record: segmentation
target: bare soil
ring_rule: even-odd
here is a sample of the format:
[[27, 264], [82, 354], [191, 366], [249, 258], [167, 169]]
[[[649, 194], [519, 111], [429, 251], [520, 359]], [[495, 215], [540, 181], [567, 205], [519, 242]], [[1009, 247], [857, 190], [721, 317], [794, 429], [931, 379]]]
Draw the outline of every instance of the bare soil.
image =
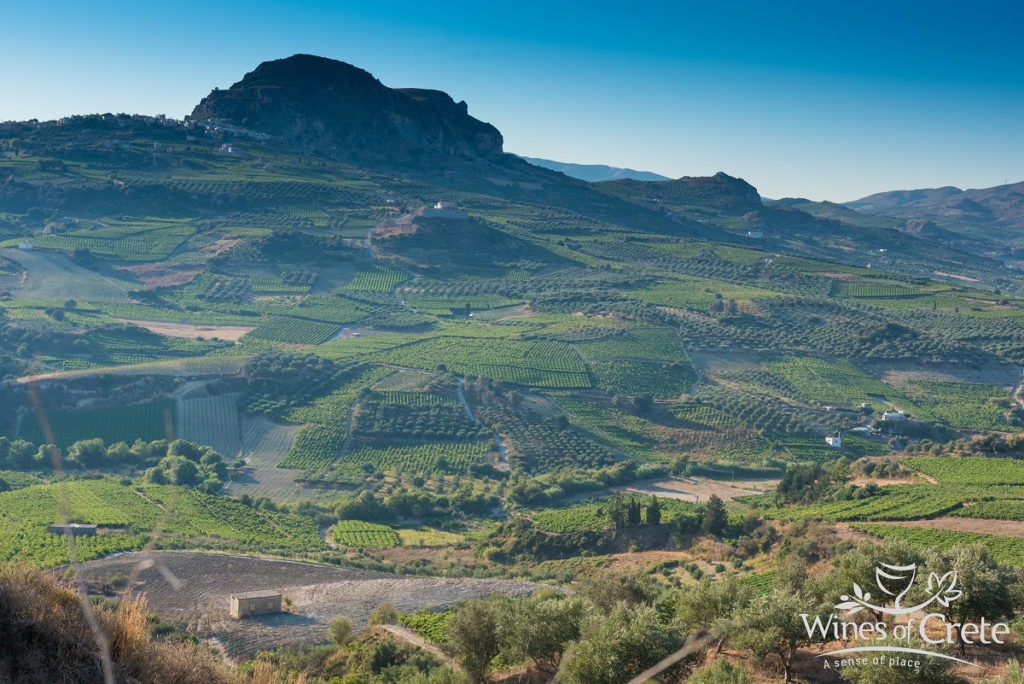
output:
[[190, 282], [200, 273], [205, 270], [205, 266], [190, 264], [149, 263], [122, 267], [120, 269], [130, 273], [148, 289], [171, 286], [182, 285]]
[[[247, 556], [185, 552], [132, 552], [82, 564], [79, 572], [88, 580], [101, 580], [122, 572], [134, 579], [133, 590], [144, 595], [151, 610], [169, 622], [220, 644], [230, 660], [252, 656], [256, 651], [293, 643], [325, 643], [329, 623], [340, 615], [350, 618], [358, 629], [366, 625], [368, 617], [379, 604], [387, 600], [402, 612], [411, 612], [421, 607], [443, 607], [467, 597], [482, 597], [496, 593], [517, 595], [531, 592], [543, 586], [535, 583], [492, 579], [411, 577], [300, 562]], [[236, 620], [229, 617], [231, 593], [268, 589], [277, 590], [294, 601], [290, 611]]]
[[255, 327], [237, 326], [199, 325], [195, 324], [148, 321], [125, 319], [119, 319], [155, 333], [171, 337], [194, 339], [202, 338], [207, 339], [215, 338], [228, 341], [236, 341], [244, 335], [252, 331]]
[[755, 353], [743, 351], [725, 351], [721, 352], [688, 352], [692, 365], [702, 376], [714, 375], [717, 370], [731, 371], [748, 370], [758, 368], [759, 364]]
[[911, 362], [905, 362], [897, 364], [865, 364], [865, 370], [880, 377], [884, 382], [897, 386], [907, 381], [917, 381], [922, 380], [948, 382], [960, 382], [990, 384], [1008, 388], [1015, 386], [1020, 379], [1020, 367], [1007, 364], [986, 364], [977, 368], [948, 364], [928, 366]]
[[665, 479], [642, 481], [595, 492], [589, 492], [572, 497], [580, 500], [604, 495], [611, 492], [630, 494], [648, 495], [694, 502], [707, 501], [713, 493], [726, 501], [742, 496], [758, 494], [773, 490], [780, 480], [776, 479], [729, 481], [712, 480], [703, 478], [688, 478], [684, 479], [669, 478]]
[[240, 238], [226, 236], [219, 239], [215, 242], [200, 249], [199, 251], [218, 255], [234, 246], [239, 242]]

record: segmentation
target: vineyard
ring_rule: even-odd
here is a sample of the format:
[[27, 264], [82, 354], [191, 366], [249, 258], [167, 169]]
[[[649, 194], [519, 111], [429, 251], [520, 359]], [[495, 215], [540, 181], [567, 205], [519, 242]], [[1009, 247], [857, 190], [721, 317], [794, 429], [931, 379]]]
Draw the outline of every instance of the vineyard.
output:
[[329, 339], [337, 333], [339, 328], [338, 324], [318, 321], [287, 317], [275, 317], [246, 335], [253, 337], [266, 340], [293, 344], [316, 345]]
[[1015, 431], [1021, 428], [1009, 425], [1006, 416], [1012, 405], [1009, 390], [995, 385], [968, 383], [929, 381], [905, 382], [899, 389], [914, 403], [911, 409], [915, 416], [926, 420], [945, 423], [952, 427], [988, 430]]
[[587, 365], [594, 378], [594, 385], [611, 395], [620, 394], [630, 396], [649, 394], [656, 399], [673, 399], [689, 393], [692, 385], [696, 380], [696, 376], [689, 364], [679, 363], [662, 364], [654, 362], [626, 361], [608, 361], [604, 362], [589, 362]]
[[305, 425], [296, 434], [295, 443], [277, 467], [312, 470], [326, 467], [340, 457], [348, 434], [347, 417], [361, 390], [393, 372], [389, 369], [361, 367], [355, 377], [349, 379], [346, 385], [322, 397], [314, 399], [308, 404], [291, 409], [283, 415], [290, 421]]
[[371, 394], [360, 401], [353, 415], [353, 433], [360, 436], [390, 439], [461, 440], [489, 437], [489, 431], [476, 425], [454, 396], [433, 394], [422, 392], [388, 392]]
[[689, 359], [675, 330], [667, 327], [639, 327], [620, 331], [599, 340], [578, 343], [576, 346], [583, 358], [589, 361], [618, 359], [627, 360], [673, 361], [688, 363]]
[[812, 517], [822, 517], [837, 521], [873, 521], [910, 520], [935, 517], [953, 511], [961, 506], [966, 493], [960, 488], [928, 485], [884, 486], [882, 494], [862, 499], [832, 502], [817, 505], [786, 508], [770, 512], [773, 516], [794, 520]]
[[888, 298], [920, 296], [925, 293], [920, 289], [907, 287], [903, 284], [895, 283], [884, 284], [880, 283], [858, 282], [849, 282], [837, 281], [832, 294], [837, 297], [864, 298]]
[[[107, 444], [123, 441], [130, 444], [139, 438], [148, 441], [172, 438], [173, 434], [168, 434], [168, 425], [173, 425], [176, 409], [174, 400], [163, 400], [148, 403], [94, 410], [66, 412], [48, 411], [45, 418], [53, 432], [54, 441], [58, 447], [64, 449], [77, 441], [99, 437]], [[30, 412], [23, 421], [19, 437], [36, 444], [43, 444], [49, 442], [35, 414]]]
[[418, 311], [424, 313], [444, 316], [454, 314], [463, 314], [467, 311], [476, 311], [487, 310], [518, 305], [522, 301], [499, 296], [479, 295], [468, 295], [456, 297], [447, 297], [421, 294], [404, 291], [402, 296], [407, 304]]
[[154, 261], [165, 259], [183, 242], [195, 233], [195, 227], [184, 221], [139, 219], [129, 222], [92, 230], [36, 236], [34, 243], [37, 247], [71, 252], [76, 249], [86, 249], [100, 257], [125, 261]]
[[857, 530], [882, 538], [902, 540], [918, 548], [936, 548], [947, 550], [957, 545], [966, 545], [980, 543], [988, 547], [997, 559], [1014, 567], [1024, 566], [1024, 539], [1015, 537], [1005, 537], [987, 534], [938, 529], [890, 525], [876, 525], [862, 524], [853, 526]]
[[1024, 485], [1024, 461], [1006, 458], [964, 457], [962, 458], [911, 458], [904, 461], [906, 465], [933, 477], [941, 483], [946, 484], [991, 485]]
[[802, 394], [821, 404], [842, 404], [855, 406], [861, 403], [872, 403], [873, 395], [889, 397], [895, 400], [893, 389], [862, 371], [847, 360], [839, 359], [828, 360], [808, 357], [787, 357], [764, 364], [767, 369]]
[[575, 351], [568, 345], [555, 342], [538, 342], [501, 339], [483, 339], [446, 336], [431, 338], [375, 354], [373, 359], [397, 365], [415, 368], [432, 369], [442, 365], [453, 373], [483, 375], [495, 379], [518, 384], [547, 387], [583, 388], [591, 386], [586, 368]]
[[344, 286], [343, 290], [350, 290], [380, 292], [390, 292], [401, 283], [409, 279], [409, 275], [400, 270], [384, 266], [372, 265], [367, 268], [358, 271], [350, 282]]
[[176, 487], [153, 485], [131, 486], [112, 479], [101, 479], [32, 486], [0, 494], [0, 561], [23, 560], [44, 566], [58, 565], [70, 561], [68, 544], [64, 536], [46, 531], [49, 525], [60, 520], [62, 502], [66, 496], [69, 518], [74, 521], [93, 523], [109, 529], [94, 537], [79, 537], [75, 539], [78, 558], [84, 560], [115, 552], [142, 548], [148, 539], [160, 536], [160, 544], [166, 546], [207, 546], [246, 549], [290, 549], [294, 551], [324, 547], [314, 523], [310, 518], [250, 508], [232, 500]]
[[176, 437], [202, 445], [211, 446], [224, 457], [230, 459], [237, 457], [241, 451], [241, 431], [238, 410], [239, 393], [231, 393], [213, 396], [186, 399], [179, 402], [178, 406], [176, 426]]
[[447, 624], [451, 611], [435, 611], [424, 608], [410, 614], [404, 614], [399, 617], [399, 623], [412, 629], [419, 635], [433, 643], [441, 645], [449, 642], [447, 634]]
[[446, 442], [390, 444], [385, 446], [353, 441], [351, 450], [333, 465], [336, 469], [353, 473], [361, 471], [364, 464], [371, 464], [378, 470], [388, 472], [430, 474], [439, 471], [449, 471], [466, 474], [471, 466], [484, 464], [493, 456], [494, 442], [488, 438], [479, 440], [459, 443]]
[[291, 309], [291, 315], [300, 318], [339, 324], [339, 325], [356, 322], [366, 317], [371, 308], [368, 304], [339, 296], [330, 297], [322, 296], [311, 296], [300, 302], [298, 306]]
[[505, 408], [491, 407], [480, 407], [476, 409], [478, 418], [484, 423], [493, 427], [511, 441], [509, 460], [514, 468], [519, 467], [529, 473], [549, 472], [568, 467], [583, 467], [596, 468], [612, 464], [616, 459], [611, 451], [571, 428], [561, 429], [554, 420], [515, 413]]
[[260, 270], [248, 270], [245, 274], [248, 278], [252, 291], [258, 293], [305, 293], [309, 291], [315, 282], [317, 276], [316, 272], [300, 267], [284, 267], [277, 273]]
[[399, 539], [394, 530], [387, 526], [355, 520], [341, 520], [334, 525], [331, 532], [331, 538], [334, 543], [340, 546], [357, 547], [391, 547], [399, 545]]
[[1024, 493], [1021, 498], [1013, 498], [999, 499], [968, 504], [959, 509], [952, 511], [950, 515], [957, 517], [985, 519], [1024, 521]]

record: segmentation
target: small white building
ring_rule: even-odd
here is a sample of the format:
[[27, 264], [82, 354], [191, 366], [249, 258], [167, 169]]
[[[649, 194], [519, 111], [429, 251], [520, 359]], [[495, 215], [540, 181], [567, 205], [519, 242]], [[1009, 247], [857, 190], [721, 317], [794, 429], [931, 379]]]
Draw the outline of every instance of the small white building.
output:
[[751, 238], [763, 238], [764, 236], [763, 231], [757, 230], [749, 230], [746, 235]]
[[842, 439], [841, 434], [834, 436], [826, 436], [825, 440], [828, 445], [834, 448], [838, 449], [842, 448]]
[[22, 251], [31, 251], [35, 248], [32, 243], [27, 241], [24, 241], [18, 244], [18, 249]]
[[883, 414], [883, 420], [893, 422], [897, 422], [905, 420], [905, 416], [901, 413], [896, 411], [889, 411], [884, 413]]
[[447, 201], [439, 201], [434, 205], [434, 209], [443, 210], [457, 210], [458, 208], [456, 203]]

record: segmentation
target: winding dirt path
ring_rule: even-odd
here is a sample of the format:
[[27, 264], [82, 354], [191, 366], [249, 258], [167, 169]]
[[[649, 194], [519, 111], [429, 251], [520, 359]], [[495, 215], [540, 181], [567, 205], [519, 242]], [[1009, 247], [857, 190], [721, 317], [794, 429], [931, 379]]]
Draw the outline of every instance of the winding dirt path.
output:
[[439, 647], [426, 639], [422, 637], [412, 630], [404, 626], [391, 624], [380, 625], [382, 630], [386, 631], [396, 636], [406, 642], [432, 654], [448, 667], [457, 671], [461, 671], [461, 666], [453, 659], [449, 656]]

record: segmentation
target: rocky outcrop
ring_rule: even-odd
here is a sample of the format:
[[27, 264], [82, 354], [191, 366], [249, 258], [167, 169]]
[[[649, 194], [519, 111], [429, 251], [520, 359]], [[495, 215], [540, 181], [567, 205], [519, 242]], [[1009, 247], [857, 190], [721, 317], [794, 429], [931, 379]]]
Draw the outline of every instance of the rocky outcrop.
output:
[[493, 157], [502, 155], [502, 136], [495, 127], [469, 116], [466, 102], [457, 102], [442, 91], [388, 88], [366, 71], [343, 62], [310, 55], [299, 55], [263, 63], [227, 90], [214, 90], [196, 106], [189, 118], [190, 123], [218, 122], [270, 135], [275, 140], [319, 155], [357, 162], [375, 162], [385, 164], [426, 164], [440, 159]]

